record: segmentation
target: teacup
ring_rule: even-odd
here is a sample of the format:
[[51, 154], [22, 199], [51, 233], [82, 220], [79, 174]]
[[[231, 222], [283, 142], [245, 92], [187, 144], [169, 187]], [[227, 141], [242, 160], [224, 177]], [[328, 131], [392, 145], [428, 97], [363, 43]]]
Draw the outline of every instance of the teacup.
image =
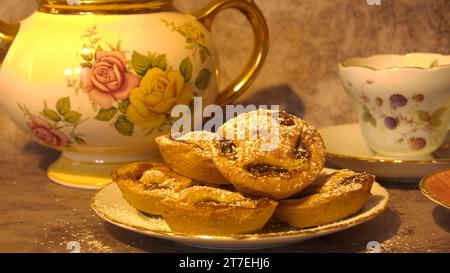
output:
[[351, 58], [339, 63], [339, 74], [344, 88], [355, 103], [361, 128], [369, 147], [376, 152], [383, 155], [395, 157], [418, 157], [428, 155], [440, 147], [446, 138], [450, 117], [450, 55], [445, 55], [426, 53], [415, 53], [403, 55], [379, 55], [363, 58]]

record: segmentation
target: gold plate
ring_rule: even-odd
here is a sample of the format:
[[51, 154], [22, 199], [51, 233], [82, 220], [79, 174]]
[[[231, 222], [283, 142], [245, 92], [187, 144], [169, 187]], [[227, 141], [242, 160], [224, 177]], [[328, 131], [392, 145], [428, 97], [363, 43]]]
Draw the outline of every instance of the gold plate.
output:
[[444, 169], [446, 170], [441, 170], [434, 173], [425, 177], [420, 181], [419, 186], [420, 189], [423, 194], [429, 199], [437, 204], [438, 204], [449, 209], [450, 209], [450, 203], [448, 203], [443, 200], [442, 199], [431, 192], [425, 187], [425, 185], [429, 180], [437, 175], [441, 175], [443, 173], [449, 173], [449, 177], [450, 175], [450, 169]]
[[372, 189], [372, 195], [362, 210], [357, 214], [344, 220], [314, 228], [302, 229], [298, 229], [277, 223], [270, 223], [257, 233], [251, 234], [240, 234], [225, 236], [210, 236], [172, 232], [164, 220], [160, 217], [155, 217], [144, 214], [138, 211], [131, 206], [124, 200], [120, 191], [115, 183], [111, 183], [99, 191], [93, 199], [91, 205], [92, 209], [102, 218], [108, 222], [119, 227], [152, 237], [174, 241], [183, 244], [198, 247], [218, 249], [257, 249], [277, 247], [300, 242], [304, 240], [329, 234], [341, 231], [368, 221], [381, 213], [387, 208], [389, 197], [388, 192], [381, 186], [376, 182]]

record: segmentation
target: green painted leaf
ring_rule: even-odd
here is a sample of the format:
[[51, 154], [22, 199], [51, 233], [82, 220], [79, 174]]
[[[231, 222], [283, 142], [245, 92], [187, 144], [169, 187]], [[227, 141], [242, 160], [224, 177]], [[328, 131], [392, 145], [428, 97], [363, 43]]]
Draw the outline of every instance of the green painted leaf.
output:
[[167, 55], [163, 54], [155, 57], [152, 61], [152, 67], [157, 67], [163, 70], [166, 70], [167, 66], [167, 61], [166, 56]]
[[56, 122], [60, 121], [61, 119], [57, 112], [53, 110], [49, 109], [44, 109], [42, 112], [43, 115], [50, 120]]
[[150, 59], [150, 58], [135, 51], [134, 51], [132, 55], [131, 63], [135, 72], [142, 77], [145, 76], [146, 73], [148, 69], [152, 68], [152, 63]]
[[211, 52], [210, 51], [207, 47], [203, 46], [202, 48], [205, 53], [207, 56], [211, 56]]
[[122, 101], [121, 101], [119, 105], [118, 104], [118, 109], [121, 113], [125, 114], [129, 105], [130, 105], [130, 103], [129, 99], [127, 99]]
[[84, 62], [86, 63], [82, 63], [79, 65], [83, 68], [92, 68], [92, 63], [88, 62]]
[[375, 118], [376, 117], [371, 116], [370, 119], [370, 123], [374, 128], [375, 126], [376, 128], [377, 122]]
[[70, 99], [69, 97], [65, 97], [60, 99], [56, 102], [56, 108], [59, 114], [63, 115], [67, 113], [71, 110]]
[[431, 118], [430, 114], [428, 112], [424, 111], [419, 111], [417, 112], [418, 116], [418, 117], [421, 122], [429, 122]]
[[75, 135], [74, 140], [77, 144], [83, 145], [87, 145], [86, 141], [83, 139], [77, 136], [76, 137]]
[[433, 128], [436, 128], [442, 125], [442, 123], [441, 119], [443, 115], [444, 115], [447, 110], [447, 108], [446, 107], [442, 107], [433, 112], [433, 113], [431, 116], [430, 122], [430, 126]]
[[430, 118], [435, 119], [441, 119], [444, 114], [447, 110], [447, 108], [446, 107], [442, 107], [433, 112], [432, 117]]
[[207, 56], [203, 48], [201, 50], [200, 48], [199, 55], [200, 53], [201, 62], [204, 63], [206, 61], [207, 57]]
[[365, 104], [361, 105], [363, 106], [364, 112], [369, 113], [370, 112], [368, 108]]
[[89, 62], [93, 61], [94, 56], [93, 55], [92, 53], [88, 53], [86, 54], [81, 54], [81, 56], [85, 61]]
[[200, 90], [203, 90], [207, 88], [209, 84], [212, 73], [207, 69], [202, 69], [196, 79], [195, 84]]
[[81, 113], [79, 113], [74, 111], [70, 111], [63, 115], [64, 119], [65, 122], [70, 123], [75, 123], [79, 121], [81, 117]]
[[121, 51], [121, 45], [122, 41], [120, 40], [119, 39], [116, 45], [116, 47], [117, 51]]
[[125, 136], [130, 136], [133, 134], [134, 126], [124, 115], [120, 115], [116, 122], [115, 123], [115, 127], [117, 131], [121, 134]]
[[435, 128], [436, 128], [442, 125], [442, 121], [439, 119], [431, 119], [430, 123], [430, 127]]
[[363, 114], [363, 121], [366, 122], [370, 121], [370, 120], [372, 116], [367, 112]]
[[193, 66], [189, 56], [182, 61], [179, 70], [180, 68], [180, 72], [183, 76], [185, 80], [185, 82], [189, 82], [192, 78], [192, 74]]
[[110, 121], [116, 114], [118, 110], [116, 108], [112, 107], [108, 109], [100, 109], [96, 117], [94, 118], [100, 121]]

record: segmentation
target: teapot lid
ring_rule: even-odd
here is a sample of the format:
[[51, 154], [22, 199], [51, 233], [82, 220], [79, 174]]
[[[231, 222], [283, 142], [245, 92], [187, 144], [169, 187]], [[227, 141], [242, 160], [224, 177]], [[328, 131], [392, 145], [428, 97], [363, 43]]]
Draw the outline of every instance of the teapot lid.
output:
[[173, 7], [173, 0], [39, 0], [39, 7], [38, 11], [47, 13], [58, 14], [119, 14], [142, 13], [146, 13], [158, 11], [171, 10]]

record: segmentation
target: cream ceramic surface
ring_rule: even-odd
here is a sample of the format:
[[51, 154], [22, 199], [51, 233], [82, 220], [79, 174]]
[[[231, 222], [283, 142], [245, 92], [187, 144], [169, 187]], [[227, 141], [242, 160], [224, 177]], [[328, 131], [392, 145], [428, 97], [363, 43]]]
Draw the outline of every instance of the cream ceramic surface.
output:
[[124, 200], [120, 191], [115, 183], [111, 183], [99, 191], [93, 199], [91, 206], [100, 217], [112, 224], [147, 236], [154, 237], [177, 242], [183, 244], [198, 247], [216, 249], [255, 249], [270, 248], [297, 243], [305, 240], [338, 232], [368, 221], [383, 212], [388, 204], [389, 197], [387, 191], [377, 183], [374, 183], [372, 190], [372, 195], [362, 210], [357, 214], [344, 220], [330, 224], [314, 228], [302, 229], [297, 229], [287, 226], [278, 224], [270, 223], [262, 230], [257, 233], [253, 234], [226, 236], [205, 236], [175, 233], [170, 230], [166, 223], [162, 218], [149, 216], [141, 213], [132, 207]]
[[449, 147], [450, 141], [450, 131], [447, 135], [446, 143], [441, 148], [431, 155], [413, 158], [391, 157], [380, 155], [371, 150], [366, 143], [359, 123], [333, 126], [319, 129], [325, 143], [327, 154], [327, 161], [332, 164], [343, 168], [348, 168], [356, 171], [363, 172], [364, 171], [376, 175], [377, 179], [398, 182], [417, 182], [423, 177], [435, 171], [450, 167], [450, 151]]
[[[32, 138], [42, 144], [63, 152], [61, 159], [49, 167], [48, 176], [56, 182], [83, 188], [97, 188], [108, 181], [111, 165], [120, 163], [144, 160], [159, 155], [153, 138], [168, 133], [176, 117], [171, 117], [171, 110], [177, 105], [185, 105], [184, 112], [193, 108], [193, 97], [202, 97], [202, 106], [214, 103], [225, 103], [241, 94], [254, 80], [262, 65], [268, 48], [267, 29], [264, 19], [256, 6], [246, 1], [214, 1], [194, 16], [177, 12], [168, 0], [144, 0], [133, 3], [148, 10], [134, 10], [131, 2], [116, 0], [113, 5], [102, 6], [101, 1], [82, 1], [76, 6], [64, 2], [42, 1], [41, 9], [20, 23], [20, 29], [15, 36], [16, 27], [0, 22], [0, 58], [7, 52], [0, 69], [0, 84], [2, 92], [0, 106], [15, 123]], [[222, 92], [218, 92], [218, 56], [209, 31], [214, 15], [227, 8], [236, 8], [248, 16], [255, 33], [256, 44], [251, 60], [237, 79]], [[167, 8], [156, 9], [159, 4]]]
[[339, 64], [339, 73], [343, 87], [355, 103], [360, 123], [367, 143], [374, 150], [381, 154], [389, 156], [413, 157], [428, 155], [440, 147], [445, 138], [450, 119], [450, 70], [450, 56], [422, 53], [402, 55], [381, 55], [364, 58], [351, 58]]
[[[80, 79], [83, 59], [80, 55], [88, 39], [83, 39], [83, 35], [95, 26], [103, 43], [99, 42], [98, 45], [106, 44], [105, 52], [114, 51], [107, 48], [110, 43], [115, 47], [120, 39], [127, 62], [131, 62], [133, 52], [161, 54], [165, 54], [168, 67], [176, 70], [187, 56], [192, 62], [192, 75], [197, 75], [203, 69], [207, 69], [213, 73], [208, 87], [204, 90], [196, 89], [195, 93], [202, 96], [205, 104], [213, 103], [217, 95], [216, 55], [209, 34], [204, 27], [191, 16], [172, 12], [126, 15], [103, 15], [99, 16], [79, 15], [56, 15], [37, 12], [21, 23], [21, 28], [1, 67], [0, 78], [3, 94], [0, 105], [19, 127], [43, 144], [47, 144], [32, 134], [27, 126], [28, 119], [19, 108], [18, 104], [25, 105], [32, 115], [38, 115], [43, 110], [45, 102], [51, 109], [63, 97], [69, 97], [71, 106], [87, 120], [78, 126], [77, 134], [83, 135], [84, 144], [74, 143], [68, 147], [60, 146], [55, 148], [66, 150], [65, 156], [72, 159], [93, 162], [97, 159], [112, 162], [144, 159], [156, 148], [153, 140], [155, 136], [168, 132], [171, 128], [167, 124], [150, 132], [144, 128], [135, 127], [131, 136], [121, 134], [116, 131], [113, 124], [95, 119], [101, 106], [94, 103], [83, 90], [75, 90], [67, 85], [67, 78], [74, 80]], [[177, 24], [191, 24], [205, 36], [205, 43], [214, 54], [203, 63], [198, 56], [194, 57], [192, 50], [186, 48], [185, 37], [165, 25], [162, 19]]]

